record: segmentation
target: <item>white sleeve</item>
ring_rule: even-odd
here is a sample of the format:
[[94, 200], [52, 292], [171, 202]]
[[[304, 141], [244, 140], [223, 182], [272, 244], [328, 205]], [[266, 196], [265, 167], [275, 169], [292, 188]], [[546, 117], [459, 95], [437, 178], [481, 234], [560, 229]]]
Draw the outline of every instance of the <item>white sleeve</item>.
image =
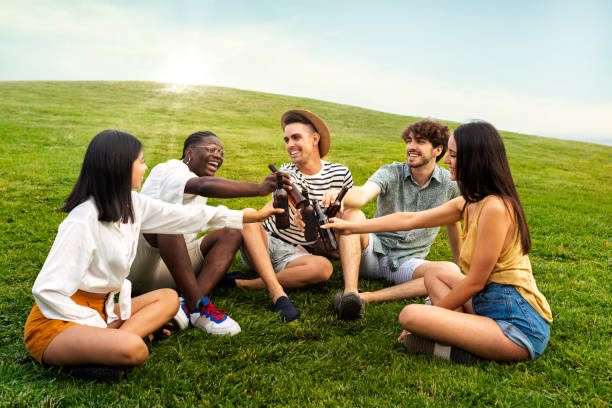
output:
[[224, 206], [192, 205], [170, 204], [135, 193], [133, 193], [134, 208], [137, 213], [141, 223], [141, 232], [146, 233], [162, 233], [173, 234], [196, 233], [207, 230], [228, 227], [238, 229], [242, 229], [243, 210], [231, 210]]
[[168, 203], [183, 204], [183, 199], [185, 186], [188, 180], [197, 176], [189, 171], [188, 167], [182, 166], [185, 168], [173, 168], [171, 172], [167, 170], [159, 182], [159, 199]]
[[60, 225], [56, 238], [39, 274], [34, 283], [32, 291], [36, 302], [42, 313], [46, 318], [70, 321], [91, 326], [106, 328], [107, 324], [97, 311], [91, 308], [79, 305], [70, 298], [77, 290], [91, 263], [96, 249], [91, 233], [90, 227], [83, 222], [67, 220]]

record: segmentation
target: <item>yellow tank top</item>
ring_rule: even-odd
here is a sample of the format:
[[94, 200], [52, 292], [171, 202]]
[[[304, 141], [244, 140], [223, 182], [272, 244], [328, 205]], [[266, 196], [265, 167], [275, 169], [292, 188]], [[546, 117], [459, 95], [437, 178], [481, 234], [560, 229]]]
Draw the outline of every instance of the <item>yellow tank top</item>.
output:
[[[539, 291], [536, 285], [532, 272], [530, 261], [528, 256], [523, 254], [518, 232], [518, 226], [516, 226], [513, 239], [506, 249], [502, 252], [493, 269], [488, 279], [487, 284], [494, 283], [513, 285], [519, 293], [539, 314], [543, 319], [550, 323], [553, 320], [549, 304], [546, 299]], [[479, 217], [485, 202], [489, 195], [480, 202], [471, 224], [468, 229], [467, 208], [464, 212], [464, 219], [462, 236], [463, 240], [463, 245], [460, 254], [460, 261], [461, 267], [467, 275], [469, 271], [477, 237], [478, 225]]]

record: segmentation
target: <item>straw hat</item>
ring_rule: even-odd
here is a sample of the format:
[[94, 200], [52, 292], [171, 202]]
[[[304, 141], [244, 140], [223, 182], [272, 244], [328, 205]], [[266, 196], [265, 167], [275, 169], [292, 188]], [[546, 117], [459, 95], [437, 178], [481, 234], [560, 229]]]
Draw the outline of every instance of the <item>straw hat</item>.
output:
[[289, 114], [294, 113], [302, 116], [307, 119], [312, 123], [314, 127], [316, 132], [320, 135], [320, 139], [318, 144], [319, 148], [320, 156], [322, 158], [327, 154], [330, 148], [330, 134], [328, 129], [324, 121], [319, 117], [313, 113], [309, 111], [305, 110], [289, 110], [284, 113], [281, 118], [281, 127], [284, 131], [285, 125], [286, 127], [285, 120]]

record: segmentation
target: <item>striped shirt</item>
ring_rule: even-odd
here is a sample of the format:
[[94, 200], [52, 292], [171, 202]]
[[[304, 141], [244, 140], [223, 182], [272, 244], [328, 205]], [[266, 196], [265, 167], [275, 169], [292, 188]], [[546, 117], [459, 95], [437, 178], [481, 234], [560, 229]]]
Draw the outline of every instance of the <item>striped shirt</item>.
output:
[[[315, 199], [320, 202], [324, 193], [331, 189], [335, 189], [340, 190], [343, 186], [353, 187], [353, 179], [350, 171], [346, 166], [336, 163], [327, 162], [322, 160], [322, 168], [318, 173], [311, 175], [305, 175], [292, 163], [288, 163], [282, 164], [279, 170], [290, 175], [292, 184], [302, 191], [307, 188], [310, 199]], [[273, 217], [268, 218], [263, 224], [265, 230], [294, 245], [312, 245], [314, 241], [310, 242], [306, 241], [303, 233], [299, 230], [294, 221], [295, 211], [290, 207], [290, 227], [287, 229], [278, 230]]]

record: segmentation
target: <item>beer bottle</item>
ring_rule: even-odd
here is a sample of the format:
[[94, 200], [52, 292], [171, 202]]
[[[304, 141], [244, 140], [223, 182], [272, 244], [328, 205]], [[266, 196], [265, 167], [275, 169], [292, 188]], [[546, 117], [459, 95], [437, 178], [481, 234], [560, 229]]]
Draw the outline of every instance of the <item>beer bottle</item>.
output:
[[[292, 189], [288, 191], [287, 190], [289, 202], [297, 209], [302, 208], [306, 204], [308, 200], [306, 199], [295, 185], [292, 185]], [[271, 171], [277, 173], [279, 172], [276, 167], [272, 163], [268, 166]]]
[[318, 221], [316, 217], [314, 209], [310, 202], [308, 198], [308, 190], [304, 189], [302, 193], [306, 200], [305, 204], [301, 207], [301, 211], [302, 219], [305, 224], [305, 230], [304, 234], [305, 240], [309, 242], [317, 240], [319, 226]]
[[318, 222], [319, 227], [319, 231], [321, 239], [325, 248], [327, 252], [337, 251], [338, 247], [334, 232], [330, 229], [321, 229], [320, 226], [324, 225], [329, 223], [329, 219], [324, 213], [316, 200], [312, 200], [313, 205]]
[[288, 198], [292, 205], [297, 209], [303, 208], [308, 203], [308, 199], [303, 195], [295, 185], [292, 185], [292, 189], [288, 192]]
[[341, 207], [342, 200], [349, 189], [349, 187], [345, 186], [344, 186], [337, 196], [334, 202], [330, 204], [330, 206], [326, 208], [324, 212], [326, 217], [328, 218], [332, 218], [336, 216], [339, 211]]
[[278, 172], [275, 172], [277, 183], [277, 187], [273, 194], [273, 208], [280, 208], [284, 210], [284, 212], [279, 214], [275, 214], [275, 220], [277, 229], [285, 229], [289, 228], [290, 224], [288, 201], [288, 195], [287, 191], [283, 187], [282, 173]]

